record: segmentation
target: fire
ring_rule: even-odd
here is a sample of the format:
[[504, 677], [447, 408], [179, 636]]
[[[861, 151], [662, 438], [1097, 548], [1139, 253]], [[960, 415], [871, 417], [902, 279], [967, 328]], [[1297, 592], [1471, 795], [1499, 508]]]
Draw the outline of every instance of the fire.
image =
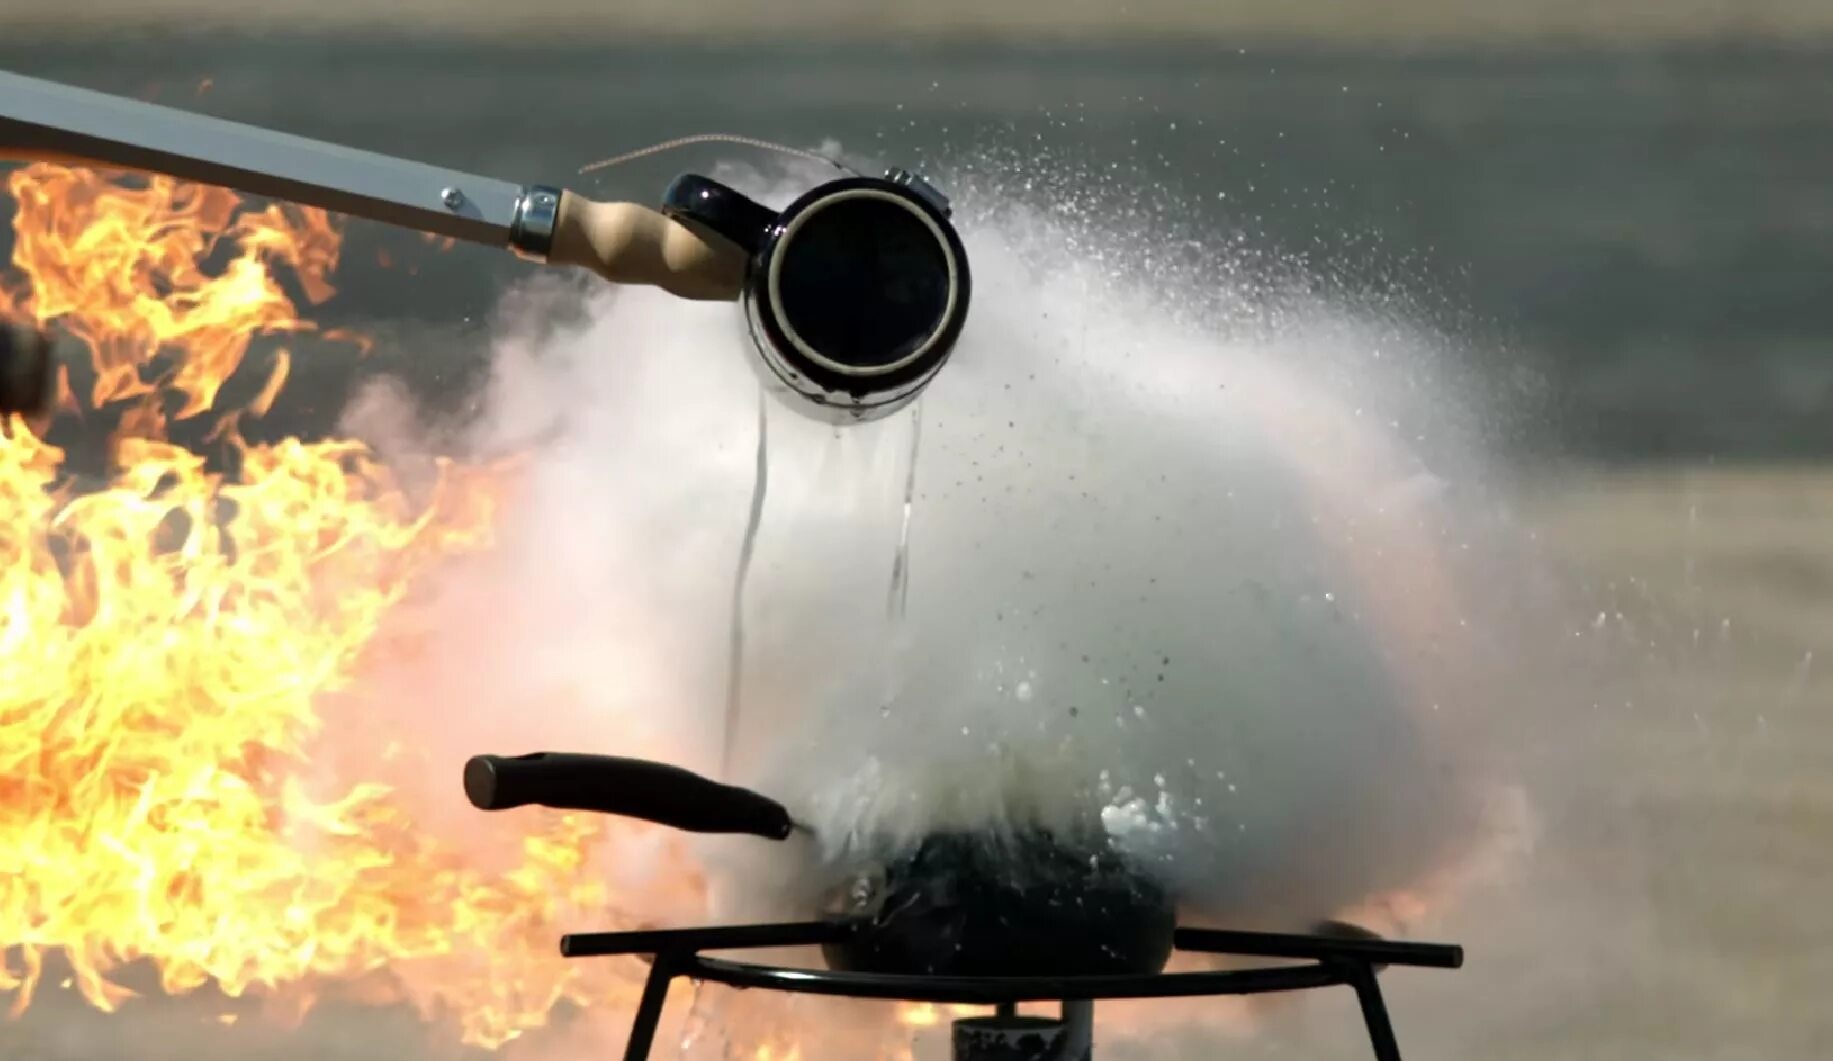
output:
[[[110, 976], [132, 962], [152, 962], [168, 994], [214, 985], [224, 993], [309, 991], [320, 981], [383, 981], [382, 994], [458, 1020], [466, 1042], [495, 1047], [544, 1022], [556, 1003], [631, 1000], [633, 974], [616, 963], [566, 964], [556, 954], [561, 924], [611, 901], [591, 860], [607, 825], [563, 814], [543, 819], [506, 872], [487, 873], [458, 850], [425, 834], [385, 785], [314, 769], [324, 699], [353, 684], [387, 614], [440, 562], [488, 544], [504, 469], [441, 463], [427, 488], [409, 488], [365, 446], [349, 440], [240, 442], [235, 417], [263, 414], [284, 385], [289, 362], [282, 352], [255, 399], [237, 410], [217, 407], [225, 382], [245, 364], [253, 337], [307, 333], [283, 276], [311, 303], [330, 297], [341, 235], [327, 214], [288, 206], [252, 207], [217, 189], [38, 165], [10, 172], [6, 190], [16, 202], [14, 276], [0, 275], [0, 313], [27, 316], [83, 341], [92, 357], [93, 383], [64, 399], [68, 416], [121, 412], [106, 483], [78, 490], [61, 449], [12, 420], [0, 436], [0, 947], [0, 984], [22, 1013], [55, 960], [94, 1007], [113, 1011], [131, 994]], [[167, 414], [180, 421], [214, 414], [227, 460], [213, 460], [166, 441]]]
[[918, 1003], [908, 1002], [899, 1004], [897, 1008], [897, 1021], [910, 1028], [926, 1028], [938, 1026], [946, 1019], [950, 1020], [982, 1013], [986, 1011], [985, 1007], [957, 1004], [942, 1006], [932, 1003]]
[[[0, 291], [0, 312], [23, 312], [43, 322], [54, 321], [91, 348], [97, 377], [88, 399], [93, 407], [165, 391], [183, 396], [180, 420], [211, 410], [219, 388], [239, 368], [254, 334], [309, 331], [273, 272], [276, 265], [289, 269], [309, 301], [328, 299], [341, 238], [324, 212], [277, 205], [258, 211], [242, 210], [239, 198], [224, 190], [151, 177], [140, 190], [101, 180], [89, 171], [36, 166], [14, 172], [7, 188], [16, 204], [14, 263], [27, 277], [29, 289], [16, 306]], [[161, 352], [176, 353], [176, 363], [163, 379], [148, 379], [147, 362]], [[206, 261], [228, 249], [234, 254], [219, 270], [206, 272]]]

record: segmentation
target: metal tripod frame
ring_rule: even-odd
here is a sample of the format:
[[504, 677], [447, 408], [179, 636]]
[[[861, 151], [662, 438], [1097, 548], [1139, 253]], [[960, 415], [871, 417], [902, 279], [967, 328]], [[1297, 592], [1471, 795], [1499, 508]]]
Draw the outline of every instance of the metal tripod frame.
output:
[[992, 1005], [1008, 1011], [1019, 1002], [1091, 1003], [1097, 1000], [1264, 994], [1345, 985], [1355, 990], [1377, 1061], [1402, 1061], [1397, 1040], [1377, 979], [1378, 969], [1392, 965], [1446, 969], [1461, 968], [1464, 951], [1455, 945], [1185, 928], [1175, 930], [1174, 947], [1185, 952], [1293, 960], [1303, 964], [1223, 971], [1091, 976], [1003, 977], [999, 978], [877, 974], [762, 965], [705, 956], [700, 952], [823, 945], [843, 941], [852, 927], [839, 921], [749, 925], [568, 935], [562, 939], [562, 955], [569, 958], [629, 955], [650, 955], [652, 963], [624, 1055], [625, 1061], [647, 1061], [670, 986], [676, 978], [794, 993], [921, 1002]]

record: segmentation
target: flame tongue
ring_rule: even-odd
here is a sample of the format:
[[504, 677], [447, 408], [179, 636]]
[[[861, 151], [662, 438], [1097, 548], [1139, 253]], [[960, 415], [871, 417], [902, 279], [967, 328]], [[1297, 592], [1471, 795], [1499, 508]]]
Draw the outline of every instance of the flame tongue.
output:
[[[10, 420], [0, 449], [0, 924], [12, 958], [0, 971], [17, 1011], [29, 1006], [49, 953], [61, 954], [86, 1000], [110, 1010], [131, 994], [109, 977], [130, 961], [152, 961], [167, 992], [187, 992], [212, 981], [228, 994], [390, 969], [400, 993], [426, 1010], [454, 1013], [468, 1042], [494, 1046], [544, 1022], [556, 1001], [625, 997], [627, 970], [560, 963], [554, 943], [570, 910], [600, 910], [610, 899], [587, 859], [605, 826], [565, 815], [540, 818], [508, 873], [488, 874], [462, 851], [425, 834], [383, 784], [326, 777], [313, 765], [323, 699], [352, 683], [386, 616], [433, 564], [486, 543], [502, 476], [495, 470], [447, 464], [417, 502], [363, 445], [341, 440], [244, 445], [224, 426], [240, 467], [232, 476], [163, 438], [162, 398], [177, 393], [179, 419], [214, 411], [222, 385], [244, 362], [253, 335], [307, 332], [275, 271], [284, 266], [309, 300], [329, 297], [340, 235], [323, 212], [277, 207], [248, 211], [229, 193], [157, 179], [112, 181], [87, 171], [34, 166], [10, 173], [19, 284], [0, 283], [0, 313], [49, 322], [87, 342], [95, 381], [66, 411], [127, 407], [108, 483], [87, 493], [69, 487], [63, 452]], [[251, 412], [262, 413], [285, 381], [281, 359]]]
[[[261, 211], [243, 211], [234, 193], [154, 177], [137, 190], [99, 180], [87, 171], [36, 166], [13, 173], [7, 188], [17, 203], [15, 262], [32, 282], [22, 308], [43, 321], [54, 320], [92, 347], [97, 378], [90, 397], [95, 406], [153, 392], [141, 371], [152, 353], [175, 348], [182, 355], [164, 387], [184, 397], [179, 419], [211, 409], [219, 387], [238, 369], [254, 333], [308, 330], [269, 266], [288, 266], [308, 298], [317, 303], [333, 293], [327, 277], [336, 264], [340, 236], [322, 211], [276, 205]], [[206, 272], [207, 261], [233, 251], [220, 271]]]

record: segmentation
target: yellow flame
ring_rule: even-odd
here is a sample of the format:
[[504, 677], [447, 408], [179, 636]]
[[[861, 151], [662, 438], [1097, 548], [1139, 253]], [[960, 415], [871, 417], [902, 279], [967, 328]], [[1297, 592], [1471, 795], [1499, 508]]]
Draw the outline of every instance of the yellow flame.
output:
[[[441, 464], [433, 486], [411, 498], [393, 473], [360, 443], [338, 440], [243, 444], [216, 399], [257, 336], [306, 332], [280, 272], [311, 302], [329, 298], [341, 235], [325, 213], [289, 207], [249, 208], [222, 190], [35, 164], [9, 173], [5, 188], [16, 202], [13, 276], [0, 275], [0, 314], [24, 315], [83, 341], [93, 357], [94, 385], [68, 399], [75, 415], [126, 403], [106, 483], [78, 491], [65, 471], [65, 453], [13, 419], [0, 429], [0, 948], [10, 947], [0, 981], [23, 1012], [54, 955], [69, 966], [82, 998], [111, 1011], [131, 994], [109, 977], [127, 963], [151, 960], [169, 994], [215, 984], [227, 995], [386, 972], [396, 985], [387, 993], [457, 1019], [467, 1042], [493, 1047], [543, 1023], [557, 1001], [627, 1001], [630, 973], [560, 961], [555, 942], [570, 911], [601, 909], [610, 899], [587, 857], [607, 827], [576, 816], [543, 817], [507, 873], [488, 874], [423, 832], [385, 786], [314, 770], [322, 698], [350, 685], [386, 614], [441, 560], [487, 543], [503, 478], [498, 469]], [[233, 472], [165, 440], [157, 398], [180, 395], [178, 416], [224, 415]], [[291, 361], [280, 357], [251, 406], [258, 416], [280, 395]]]
[[[324, 211], [277, 205], [258, 211], [244, 210], [232, 192], [155, 177], [110, 183], [91, 172], [39, 165], [13, 172], [6, 186], [16, 203], [14, 264], [29, 281], [23, 298], [0, 295], [0, 311], [27, 314], [42, 322], [54, 321], [92, 349], [97, 377], [88, 399], [93, 406], [152, 393], [157, 386], [183, 396], [181, 420], [212, 408], [218, 388], [237, 370], [255, 334], [312, 329], [300, 319], [272, 267], [289, 268], [306, 297], [316, 304], [332, 295], [329, 275], [337, 261], [340, 236]], [[141, 372], [154, 353], [178, 352], [175, 367], [164, 380], [148, 381]], [[228, 259], [216, 270], [206, 264], [220, 254]]]
[[944, 1021], [986, 1013], [987, 1007], [962, 1004], [939, 1005], [925, 1002], [902, 1002], [897, 1005], [897, 1021], [907, 1027], [922, 1028], [937, 1026]]

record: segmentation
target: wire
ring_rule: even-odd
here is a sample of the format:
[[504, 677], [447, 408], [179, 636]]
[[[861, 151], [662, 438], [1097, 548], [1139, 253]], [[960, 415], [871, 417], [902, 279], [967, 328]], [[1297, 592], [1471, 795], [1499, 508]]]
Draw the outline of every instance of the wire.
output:
[[663, 152], [698, 143], [713, 142], [728, 142], [768, 150], [827, 164], [856, 176], [861, 174], [834, 158], [816, 152], [798, 149], [770, 141], [735, 134], [705, 133], [680, 137], [586, 165], [579, 170], [581, 175]]

